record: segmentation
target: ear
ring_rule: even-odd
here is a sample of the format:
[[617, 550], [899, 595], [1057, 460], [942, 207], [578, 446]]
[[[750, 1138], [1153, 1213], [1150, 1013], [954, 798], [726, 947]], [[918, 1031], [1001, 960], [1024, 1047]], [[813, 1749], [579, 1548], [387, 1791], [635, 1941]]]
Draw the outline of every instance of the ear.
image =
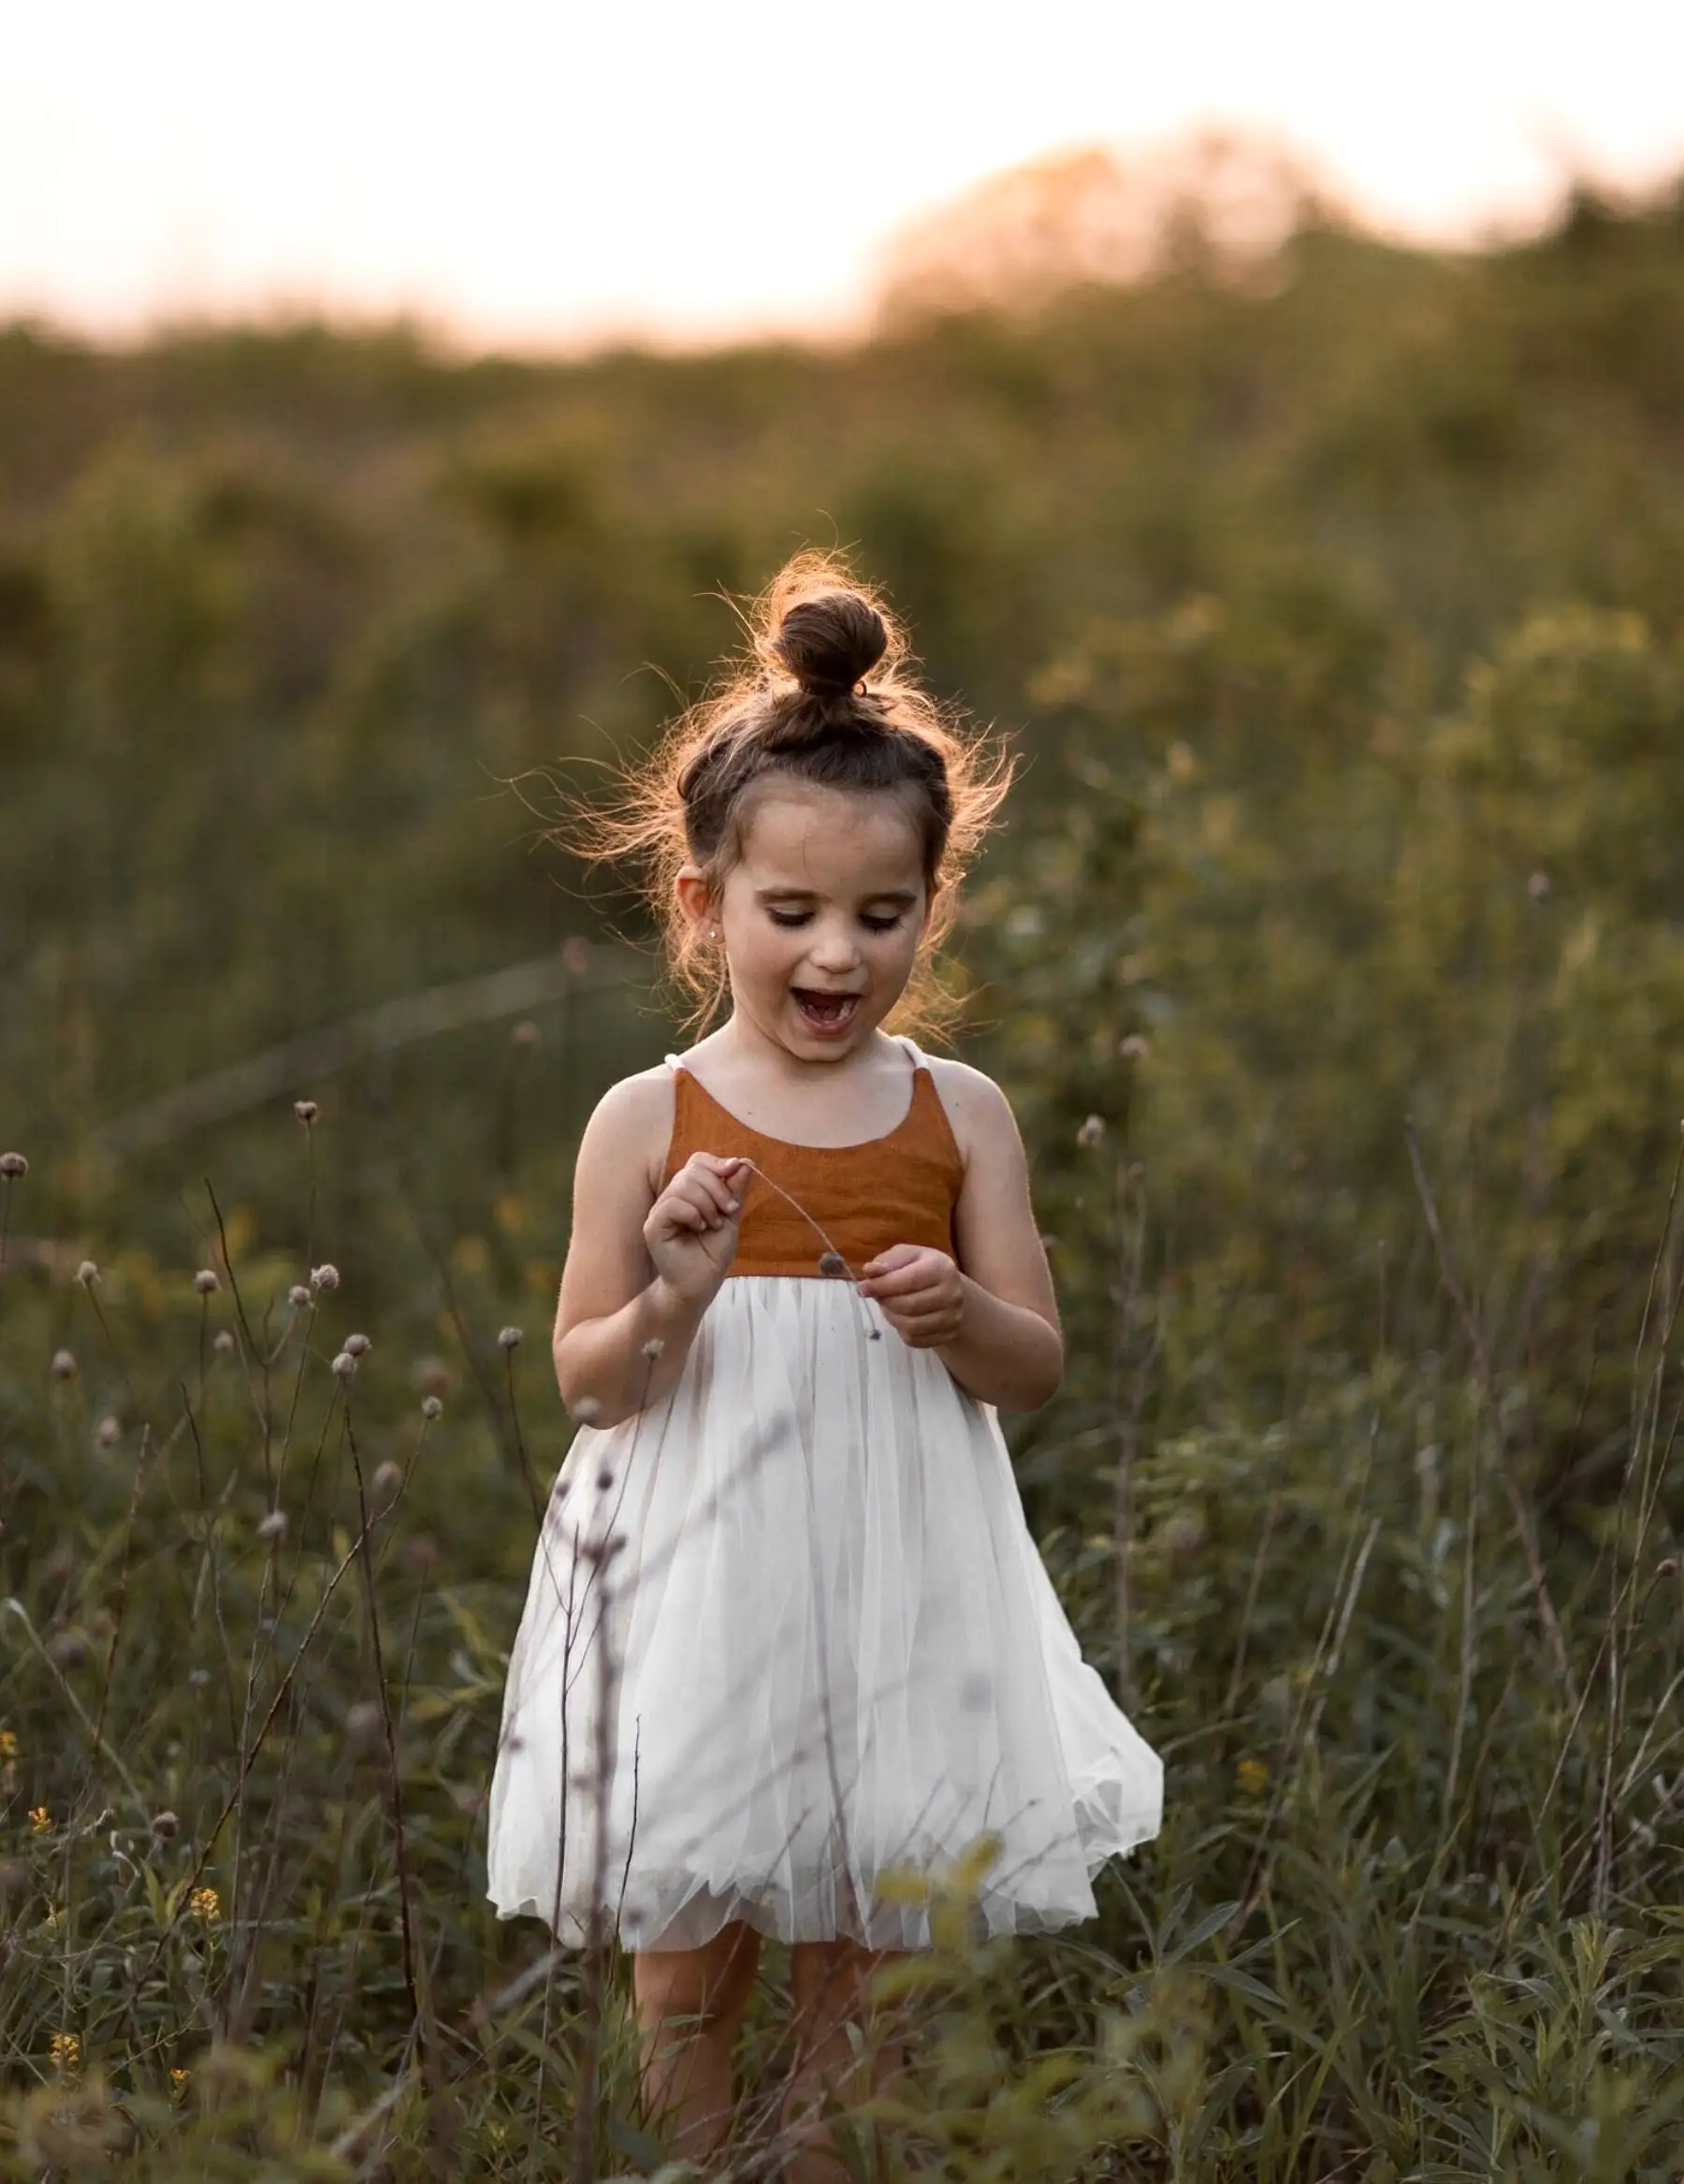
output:
[[693, 930], [703, 927], [712, 921], [713, 906], [706, 880], [698, 866], [687, 863], [676, 875], [675, 883], [676, 897], [681, 913]]

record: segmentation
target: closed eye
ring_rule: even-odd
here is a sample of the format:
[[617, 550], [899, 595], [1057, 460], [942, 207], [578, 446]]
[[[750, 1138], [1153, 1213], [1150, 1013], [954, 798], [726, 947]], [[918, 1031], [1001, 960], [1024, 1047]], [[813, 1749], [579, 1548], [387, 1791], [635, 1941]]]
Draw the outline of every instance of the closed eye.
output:
[[[810, 921], [812, 912], [782, 913], [773, 910], [768, 913], [773, 924], [783, 928], [800, 927]], [[887, 918], [876, 918], [862, 914], [861, 922], [868, 930], [879, 933], [893, 931], [901, 922], [902, 912]]]

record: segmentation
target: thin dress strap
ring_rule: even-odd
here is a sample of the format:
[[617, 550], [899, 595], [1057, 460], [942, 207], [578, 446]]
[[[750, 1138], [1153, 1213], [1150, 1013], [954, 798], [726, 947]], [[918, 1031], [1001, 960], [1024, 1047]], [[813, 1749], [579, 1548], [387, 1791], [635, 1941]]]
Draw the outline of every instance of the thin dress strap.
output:
[[674, 1053], [668, 1053], [663, 1057], [666, 1064], [675, 1070], [680, 1069], [684, 1066], [680, 1056]]

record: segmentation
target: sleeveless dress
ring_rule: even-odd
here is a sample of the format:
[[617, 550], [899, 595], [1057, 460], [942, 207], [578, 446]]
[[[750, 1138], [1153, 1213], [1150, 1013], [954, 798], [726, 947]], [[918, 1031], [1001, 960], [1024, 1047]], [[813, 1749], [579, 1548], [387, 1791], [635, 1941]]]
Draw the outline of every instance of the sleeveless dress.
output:
[[976, 1906], [985, 1934], [1056, 1929], [1096, 1914], [1091, 1877], [1107, 1859], [1155, 1835], [1161, 1823], [1162, 1766], [1084, 1659], [1031, 1536], [994, 1408], [962, 1390], [934, 1350], [912, 1348], [822, 1254], [834, 1246], [852, 1271], [893, 1243], [931, 1244], [950, 1254], [963, 1159], [923, 1056], [903, 1040], [913, 1067], [909, 1110], [885, 1137], [835, 1149], [790, 1144], [747, 1127], [715, 1100], [675, 1055], [675, 1118], [661, 1187], [695, 1151], [747, 1155], [810, 1215], [824, 1235], [757, 1175], [747, 1178], [734, 1266], [705, 1310], [677, 1383], [664, 1398], [609, 1429], [580, 1426], [553, 1488], [512, 1653], [488, 1813], [487, 1892], [500, 1916], [538, 1915], [563, 1946], [586, 1945], [593, 1909], [627, 1950], [700, 1947], [735, 1918], [789, 1943], [850, 1936], [870, 1948], [927, 1948], [928, 1906], [875, 1896], [878, 1875], [908, 1865], [934, 1878], [985, 1831], [999, 1840]]

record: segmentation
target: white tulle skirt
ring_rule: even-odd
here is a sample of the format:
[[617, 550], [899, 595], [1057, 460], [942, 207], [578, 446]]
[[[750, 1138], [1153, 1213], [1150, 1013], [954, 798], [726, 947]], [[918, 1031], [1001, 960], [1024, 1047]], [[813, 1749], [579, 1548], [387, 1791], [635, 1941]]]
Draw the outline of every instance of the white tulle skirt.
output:
[[1162, 1765], [1084, 1661], [1029, 1531], [994, 1410], [963, 1392], [933, 1351], [910, 1349], [848, 1281], [761, 1274], [722, 1284], [670, 1395], [610, 1430], [579, 1429], [552, 1492], [510, 1665], [489, 1810], [487, 1891], [501, 1916], [537, 1915], [563, 1944], [584, 1945], [593, 1905], [628, 1950], [700, 1947], [733, 1919], [789, 1942], [849, 1937], [877, 1949], [929, 1946], [928, 1907], [875, 1896], [878, 1875], [907, 1865], [934, 1878], [981, 1835], [999, 1838], [977, 1906], [987, 1934], [1056, 1929], [1096, 1914], [1091, 1876], [1104, 1861], [1155, 1835], [1161, 1822]]

